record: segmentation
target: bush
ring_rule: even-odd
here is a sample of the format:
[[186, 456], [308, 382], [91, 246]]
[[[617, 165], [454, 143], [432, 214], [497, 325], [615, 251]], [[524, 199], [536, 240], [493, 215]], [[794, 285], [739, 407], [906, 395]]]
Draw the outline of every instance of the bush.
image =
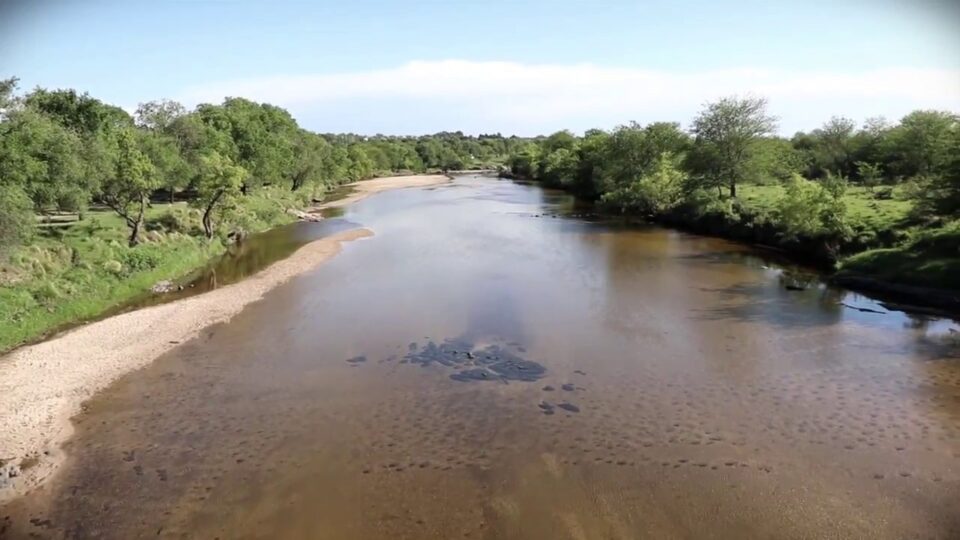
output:
[[63, 295], [54, 282], [49, 280], [44, 280], [32, 291], [32, 295], [37, 302], [41, 304], [50, 304], [61, 298]]
[[35, 220], [32, 210], [32, 202], [22, 190], [15, 186], [0, 186], [0, 255], [7, 253], [9, 249], [27, 242], [31, 237], [35, 228]]
[[120, 253], [120, 262], [130, 273], [150, 270], [157, 267], [161, 262], [162, 258], [160, 254], [146, 246], [140, 246], [138, 247], [129, 249]]
[[197, 235], [202, 234], [199, 212], [193, 209], [181, 208], [173, 208], [155, 217], [149, 218], [145, 221], [145, 229], [149, 231], [157, 231], [176, 232], [186, 234]]
[[735, 200], [731, 198], [723, 197], [711, 188], [698, 188], [689, 192], [686, 197], [686, 206], [691, 209], [694, 215], [700, 218], [708, 216], [713, 216], [721, 218], [728, 221], [735, 221], [740, 219], [739, 205], [735, 204]]
[[104, 270], [110, 273], [117, 275], [121, 274], [123, 270], [123, 265], [119, 261], [113, 260], [108, 260], [103, 263]]
[[846, 183], [841, 177], [828, 177], [819, 182], [807, 180], [796, 174], [787, 184], [783, 195], [777, 204], [777, 216], [785, 235], [789, 239], [824, 237], [834, 239], [841, 239], [850, 235], [850, 228], [846, 218], [846, 205], [843, 199]]
[[600, 198], [603, 204], [616, 207], [625, 212], [629, 211], [650, 214], [662, 214], [675, 208], [683, 202], [683, 188], [686, 182], [686, 176], [678, 167], [677, 163], [671, 155], [665, 154], [658, 159], [653, 172], [605, 194]]

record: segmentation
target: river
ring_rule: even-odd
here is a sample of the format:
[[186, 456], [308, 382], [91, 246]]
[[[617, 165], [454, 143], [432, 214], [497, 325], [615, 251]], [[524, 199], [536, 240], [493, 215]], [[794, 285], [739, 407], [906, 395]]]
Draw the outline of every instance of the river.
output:
[[290, 230], [337, 230], [349, 223], [369, 228], [376, 236], [350, 243], [332, 260], [276, 289], [225, 324], [217, 325], [138, 371], [128, 374], [84, 405], [62, 469], [49, 483], [0, 510], [0, 537], [141, 538], [799, 538], [960, 538], [960, 323], [898, 313], [859, 295], [826, 287], [814, 276], [745, 246], [651, 226], [623, 225], [585, 216], [569, 196], [521, 183], [466, 175], [440, 187], [385, 192], [355, 203], [325, 224], [300, 224]]

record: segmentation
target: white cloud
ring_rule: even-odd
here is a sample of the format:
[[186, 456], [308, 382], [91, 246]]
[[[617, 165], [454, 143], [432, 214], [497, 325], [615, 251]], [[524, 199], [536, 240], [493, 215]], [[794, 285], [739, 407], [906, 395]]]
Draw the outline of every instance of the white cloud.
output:
[[226, 96], [239, 96], [287, 107], [308, 128], [323, 131], [414, 133], [459, 129], [470, 132], [485, 131], [530, 134], [565, 128], [609, 127], [628, 121], [678, 120], [687, 123], [704, 102], [730, 94], [752, 94], [768, 97], [772, 112], [782, 118], [781, 129], [784, 133], [815, 127], [835, 113], [859, 119], [880, 114], [894, 119], [916, 108], [960, 109], [960, 70], [898, 68], [837, 72], [756, 69], [733, 69], [692, 72], [674, 72], [590, 65], [526, 64], [508, 62], [449, 60], [445, 61], [414, 61], [392, 69], [329, 74], [278, 76], [212, 83], [188, 88], [180, 97], [185, 103], [218, 102]]

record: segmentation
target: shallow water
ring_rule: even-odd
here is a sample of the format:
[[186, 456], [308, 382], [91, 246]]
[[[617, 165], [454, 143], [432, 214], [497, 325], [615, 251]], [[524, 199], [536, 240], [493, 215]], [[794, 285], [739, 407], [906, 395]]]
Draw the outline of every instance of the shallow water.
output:
[[234, 318], [124, 378], [85, 404], [62, 472], [43, 488], [0, 511], [0, 536], [141, 538], [719, 538], [774, 537], [957, 538], [960, 530], [960, 325], [951, 321], [862, 312], [843, 305], [887, 311], [867, 298], [821, 286], [814, 276], [780, 265], [741, 245], [652, 227], [628, 227], [579, 218], [571, 198], [532, 186], [465, 176], [444, 187], [383, 192], [347, 208], [342, 219], [373, 229], [375, 237], [347, 244], [335, 259], [275, 290]]

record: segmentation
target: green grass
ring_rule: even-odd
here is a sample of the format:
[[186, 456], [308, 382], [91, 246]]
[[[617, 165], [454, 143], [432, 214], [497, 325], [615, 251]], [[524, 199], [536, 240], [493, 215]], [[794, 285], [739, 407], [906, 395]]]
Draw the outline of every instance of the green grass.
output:
[[960, 290], [960, 221], [955, 221], [941, 228], [916, 234], [910, 241], [899, 247], [871, 250], [849, 257], [840, 264], [839, 274], [861, 275], [889, 282], [925, 287]]
[[[847, 218], [852, 230], [851, 242], [859, 249], [885, 247], [906, 241], [915, 227], [911, 220], [912, 202], [899, 198], [895, 192], [894, 197], [883, 199], [878, 197], [879, 189], [872, 191], [860, 186], [849, 186], [844, 197], [847, 210]], [[781, 185], [738, 185], [738, 197], [743, 208], [755, 215], [767, 215], [772, 217], [776, 215], [777, 202], [783, 195], [785, 188]]]
[[[142, 244], [133, 248], [127, 246], [128, 230], [122, 219], [110, 210], [91, 209], [82, 221], [66, 226], [39, 230], [31, 245], [20, 248], [0, 264], [0, 351], [5, 351], [69, 324], [94, 318], [116, 306], [140, 296], [159, 280], [181, 278], [225, 251], [223, 239], [207, 240], [201, 233], [199, 211], [181, 203], [155, 204], [149, 209]], [[245, 197], [233, 213], [229, 227], [222, 227], [223, 234], [233, 227], [255, 233], [293, 220], [285, 211], [304, 202], [287, 190], [261, 189], [256, 195]]]
[[[907, 221], [912, 207], [911, 202], [894, 198], [886, 199], [879, 199], [866, 188], [850, 186], [846, 191], [845, 198], [849, 218], [855, 222], [862, 223], [870, 228], [879, 230], [899, 226]], [[775, 212], [778, 200], [782, 197], [784, 190], [783, 185], [742, 185], [738, 188], [738, 197], [746, 209], [771, 213]]]
[[[895, 191], [892, 198], [878, 199], [873, 191], [857, 186], [850, 186], [845, 194], [848, 216], [858, 249], [874, 247], [848, 257], [839, 263], [838, 275], [858, 275], [892, 283], [956, 290], [960, 290], [960, 222], [956, 221], [935, 229], [924, 229], [912, 219], [911, 213], [913, 206], [911, 202], [898, 197]], [[753, 213], [764, 212], [774, 216], [777, 202], [785, 190], [779, 185], [746, 185], [738, 188], [738, 194], [744, 207]]]

